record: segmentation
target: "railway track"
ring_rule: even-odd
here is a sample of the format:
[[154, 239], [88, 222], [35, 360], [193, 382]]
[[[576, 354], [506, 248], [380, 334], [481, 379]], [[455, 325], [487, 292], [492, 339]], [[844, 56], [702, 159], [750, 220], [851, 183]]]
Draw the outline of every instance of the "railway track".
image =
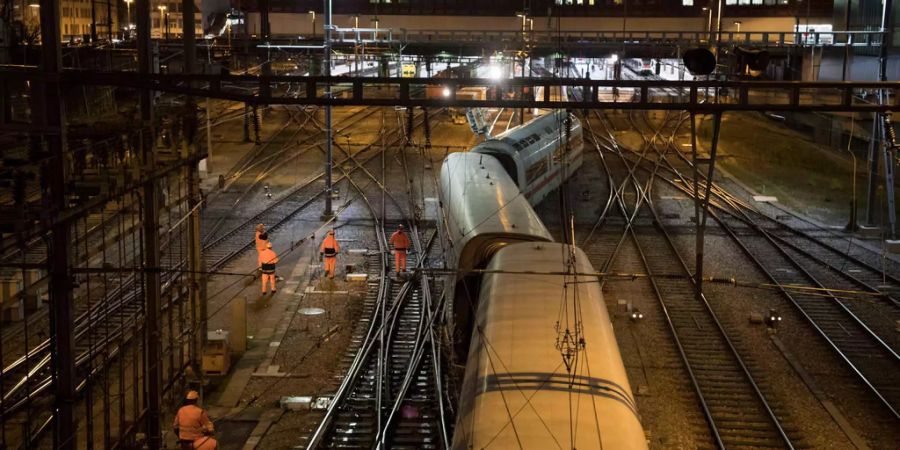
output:
[[[423, 449], [448, 447], [447, 420], [444, 415], [440, 353], [434, 327], [441, 301], [435, 303], [431, 298], [442, 289], [424, 275], [414, 275], [404, 279], [386, 276], [392, 271], [390, 258], [383, 258], [389, 249], [385, 221], [379, 221], [372, 203], [366, 198], [366, 203], [376, 221], [376, 234], [378, 238], [378, 257], [369, 253], [369, 272], [380, 272], [380, 283], [370, 283], [364, 307], [367, 318], [355, 327], [351, 346], [344, 356], [343, 365], [346, 370], [330, 406], [318, 428], [310, 439], [308, 448], [363, 448], [367, 447]], [[436, 235], [434, 231], [427, 231], [423, 244], [416, 221], [403, 220], [410, 228], [410, 236], [416, 251], [408, 256], [409, 267], [423, 268]], [[363, 174], [372, 182], [384, 186], [370, 171], [364, 169]], [[344, 171], [349, 181], [362, 196], [365, 190]], [[402, 206], [394, 196], [385, 192], [385, 196], [402, 212]]]
[[[611, 137], [600, 140], [589, 124], [585, 127], [591, 134], [611, 187], [614, 202], [622, 219], [624, 231], [618, 238], [606, 236], [602, 243], [614, 246], [600, 251], [596, 245], [589, 245], [590, 254], [609, 253], [614, 256], [624, 244], [630, 243], [638, 257], [634, 260], [635, 267], [616, 267], [617, 271], [647, 272], [652, 290], [659, 304], [706, 421], [706, 430], [695, 430], [699, 434], [707, 433], [718, 448], [792, 448], [800, 439], [787, 431], [781, 409], [767, 398], [759, 381], [750, 370], [754, 363], [741, 354], [715, 312], [704, 297], [696, 298], [692, 272], [665, 229], [652, 203], [650, 195], [657, 174], [653, 169], [643, 173], [635, 170], [635, 164], [627, 159], [618, 148], [610, 145]], [[635, 193], [631, 201], [624, 193], [627, 185], [632, 185]], [[641, 153], [642, 162], [653, 163], [651, 154]], [[659, 136], [657, 132], [645, 144], [643, 151]], [[611, 257], [602, 264], [606, 268], [616, 264]], [[616, 174], [624, 174], [621, 181], [616, 180]]]
[[[208, 240], [203, 247], [203, 254], [208, 268], [212, 270], [219, 269], [253, 246], [252, 234], [256, 223], [265, 223], [269, 232], [279, 228], [319, 199], [325, 193], [319, 182], [324, 178], [324, 170], [284, 192], [263, 210], [247, 218], [243, 218], [236, 225]], [[338, 171], [343, 170], [343, 165], [351, 165], [347, 173], [337, 175], [332, 182], [336, 185], [358, 170], [364, 170], [364, 166], [381, 154], [380, 143], [374, 142], [367, 145], [352, 155], [336, 159], [334, 166]], [[390, 133], [386, 145], [395, 145], [402, 140], [402, 132], [398, 130]]]
[[[87, 385], [87, 379], [103, 370], [135, 335], [134, 330], [143, 317], [142, 295], [133, 273], [121, 280], [117, 288], [104, 294], [102, 299], [95, 299], [76, 308], [75, 331], [76, 366], [78, 393], [82, 392]], [[7, 365], [2, 372], [3, 399], [2, 403], [4, 418], [22, 412], [51, 388], [51, 363], [49, 339], [43, 339], [27, 354]], [[282, 216], [278, 224], [283, 223], [313, 201], [321, 192], [301, 201], [301, 207], [289, 194], [276, 203], [282, 208], [278, 212], [269, 210], [269, 214]], [[170, 271], [164, 271], [161, 276], [162, 288], [164, 293], [179, 285], [178, 281], [180, 277], [178, 270], [185, 262], [180, 260]], [[246, 245], [210, 262], [213, 268], [223, 265], [252, 244], [252, 240]], [[259, 215], [246, 222], [255, 224]], [[295, 194], [303, 189], [297, 188], [290, 193]], [[367, 161], [375, 156], [367, 155]], [[173, 240], [175, 246], [179, 240]], [[236, 230], [229, 235], [236, 235]], [[307, 188], [313, 184], [311, 180]]]
[[[859, 259], [847, 257], [842, 263], [835, 261], [838, 250], [800, 230], [793, 229], [762, 213], [713, 184], [710, 215], [716, 223], [738, 246], [760, 271], [778, 288], [782, 295], [801, 315], [837, 356], [884, 407], [889, 417], [900, 420], [900, 392], [890, 374], [900, 370], [900, 359], [895, 346], [888, 342], [896, 339], [891, 330], [898, 313], [897, 301], [891, 296], [893, 285], [887, 284], [893, 276], [882, 272]], [[692, 184], [664, 154], [660, 153], [661, 166], [674, 176], [659, 179], [692, 198], [694, 192], [686, 187]], [[874, 294], [869, 301], [845, 297], [854, 290]], [[873, 286], [853, 273], [867, 274], [868, 279], [881, 277], [881, 286]], [[681, 166], [689, 164], [686, 158], [680, 157]]]
[[[201, 227], [204, 245], [217, 238], [218, 231], [222, 228], [231, 229], [235, 223], [241, 223], [242, 219], [235, 219], [236, 213], [250, 211], [259, 213], [259, 205], [243, 206], [249, 202], [250, 194], [258, 194], [260, 185], [274, 172], [284, 169], [288, 163], [299, 158], [320, 144], [316, 141], [323, 137], [323, 131], [308, 133], [301, 139], [295, 139], [308, 123], [315, 122], [313, 115], [309, 115], [304, 121], [291, 117], [285, 126], [295, 123], [296, 129], [281, 145], [279, 149], [266, 153], [265, 148], [275, 141], [274, 137], [254, 151], [251, 158], [239, 163], [240, 167], [232, 171], [225, 177], [226, 183], [224, 187], [209, 197], [204, 213], [204, 219]], [[340, 123], [341, 128], [336, 128], [335, 133], [340, 133], [374, 114], [378, 108], [366, 108], [353, 113], [350, 117]], [[284, 132], [283, 128], [277, 134]], [[292, 149], [296, 150], [288, 154]]]

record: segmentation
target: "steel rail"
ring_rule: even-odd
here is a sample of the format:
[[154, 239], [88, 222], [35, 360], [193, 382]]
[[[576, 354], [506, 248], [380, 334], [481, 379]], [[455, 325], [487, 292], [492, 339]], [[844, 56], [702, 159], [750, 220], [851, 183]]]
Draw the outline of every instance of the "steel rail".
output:
[[[308, 449], [319, 448], [328, 434], [332, 423], [346, 398], [354, 388], [364, 368], [368, 363], [376, 342], [384, 343], [383, 335], [388, 322], [398, 316], [404, 299], [412, 289], [412, 280], [407, 280], [400, 288], [395, 300], [391, 305], [387, 305], [388, 293], [390, 286], [384, 269], [388, 266], [387, 260], [383, 260], [381, 283], [375, 314], [361, 346], [336, 393], [330, 403], [325, 415], [308, 442]], [[366, 194], [350, 176], [356, 171], [360, 169], [383, 189], [383, 184], [364, 166], [375, 157], [365, 159], [361, 164], [356, 160], [356, 156], [345, 151], [348, 155], [341, 164], [337, 165], [342, 174], [340, 179], [346, 179], [362, 196], [373, 217], [378, 217]], [[383, 255], [387, 255], [388, 247], [383, 226], [378, 235], [379, 252]], [[376, 370], [376, 376], [378, 380], [382, 378], [384, 369], [380, 364], [384, 357], [383, 349], [379, 346], [379, 361]], [[378, 386], [376, 394], [377, 411], [380, 411], [380, 405], [382, 388]], [[343, 168], [344, 163], [351, 160], [356, 164], [349, 172]], [[393, 145], [402, 140], [402, 133], [397, 133], [398, 137], [389, 145]], [[380, 421], [380, 412], [376, 412], [378, 419]], [[375, 381], [381, 386], [381, 381]], [[421, 258], [417, 265], [422, 263]]]
[[[253, 162], [254, 158], [246, 162], [242, 168], [234, 173], [230, 178], [235, 178], [226, 185], [222, 190], [216, 192], [223, 195], [232, 184], [238, 181], [238, 177], [245, 175], [249, 169], [264, 162], [269, 162], [269, 166], [260, 173], [255, 175], [255, 178], [232, 203], [229, 207], [231, 210], [244, 200], [247, 194], [272, 172], [281, 169], [284, 164], [305, 154], [316, 144], [309, 144], [323, 133], [307, 134], [301, 141], [292, 142], [295, 136], [301, 132], [303, 128], [299, 128], [287, 141], [288, 143], [275, 153], [257, 162]], [[376, 112], [376, 109], [365, 108], [354, 114], [353, 119], [347, 119], [350, 123], [337, 131], [337, 133], [358, 123]], [[206, 231], [202, 242], [205, 244], [211, 241], [222, 224], [231, 217], [227, 213], [217, 219], [212, 228]], [[308, 146], [293, 154], [286, 160], [278, 160], [278, 165], [275, 165], [276, 158], [294, 147], [303, 145], [308, 144]], [[207, 208], [212, 207], [213, 198], [211, 194], [207, 201]], [[285, 127], [296, 121], [293, 114]], [[274, 141], [274, 137], [268, 141], [261, 148], [265, 147]], [[354, 116], [363, 113], [358, 117]], [[314, 121], [313, 117], [308, 118]], [[262, 150], [255, 154], [260, 154]]]
[[[426, 341], [431, 343], [431, 349], [435, 394], [438, 400], [438, 406], [440, 422], [440, 435], [445, 448], [449, 448], [449, 439], [443, 405], [442, 380], [439, 368], [440, 360], [436, 357], [438, 352], [433, 325], [440, 307], [435, 308], [432, 300], [430, 283], [426, 274], [422, 273], [419, 278], [421, 291], [425, 301], [424, 315], [419, 320], [411, 363], [407, 365], [407, 370], [383, 428], [379, 428], [375, 441], [378, 448], [386, 448], [388, 438], [402, 404], [413, 380], [420, 369]], [[433, 240], [430, 239], [427, 246], [423, 246], [420, 240], [417, 218], [414, 214], [413, 220], [408, 221], [413, 244], [419, 256], [418, 265], [422, 265]], [[406, 180], [407, 194], [411, 209], [415, 208], [411, 190], [412, 182], [405, 153], [401, 152], [401, 159]], [[389, 196], [394, 204], [400, 209], [399, 203], [393, 196]]]
[[[716, 420], [715, 415], [710, 407], [685, 347], [680, 338], [669, 307], [659, 286], [651, 273], [650, 282], [663, 311], [665, 318], [694, 387], [714, 440], [719, 448], [725, 448], [726, 444]], [[779, 437], [789, 449], [794, 447], [781, 424], [731, 340], [705, 296], [702, 296], [704, 307], [715, 325], [718, 334], [724, 342], [739, 367], [745, 381], [751, 388], [769, 420], [774, 427]], [[696, 283], [691, 272], [666, 231], [652, 203], [648, 201], [646, 208], [652, 215], [657, 228], [664, 239], [668, 248], [678, 261], [681, 269], [685, 274], [692, 285]], [[633, 227], [626, 226], [626, 233], [630, 234], [646, 269], [650, 273], [651, 267]], [[619, 149], [608, 149], [620, 157], [623, 163], [628, 166], [629, 161]], [[647, 170], [653, 178], [660, 166], [657, 162], [653, 171]], [[629, 176], [634, 177], [634, 182], [639, 182], [631, 170]], [[604, 170], [610, 170], [603, 158]], [[650, 140], [650, 147], [655, 147]]]
[[[853, 362], [851, 356], [837, 344], [791, 293], [772, 273], [752, 251], [749, 247], [735, 232], [712, 208], [709, 213], [713, 218], [741, 249], [779, 290], [847, 365], [850, 369], [884, 406], [891, 412], [895, 419], [900, 419], [897, 406], [893, 405], [857, 364]], [[819, 281], [772, 239], [768, 233], [745, 216], [742, 221], [766, 239], [781, 256], [791, 264], [807, 279], [822, 290], [828, 291]], [[892, 349], [860, 319], [832, 294], [830, 294], [832, 301], [838, 305], [840, 310], [862, 329], [864, 334], [875, 343], [875, 347], [884, 350], [895, 362], [900, 361], [896, 352]], [[693, 192], [685, 187], [692, 184], [669, 164], [682, 182], [677, 184], [671, 180], [661, 177], [660, 179], [686, 194], [689, 198], [693, 196]], [[742, 219], [738, 214], [745, 209], [732, 205], [739, 213], [732, 212], [717, 204], [711, 204], [714, 209], [733, 216], [737, 219]], [[667, 160], [664, 154], [660, 154], [661, 159]]]
[[[869, 263], [856, 256], [850, 255], [843, 251], [804, 231], [791, 226], [777, 219], [769, 216], [755, 209], [717, 184], [713, 182], [713, 194], [724, 201], [735, 204], [734, 208], [751, 214], [755, 217], [772, 224], [778, 229], [786, 231], [834, 255], [851, 262], [863, 269], [875, 274], [879, 277], [894, 284], [900, 289], [900, 278], [887, 271], [874, 267]], [[675, 146], [671, 140], [668, 144], [680, 160], [690, 168], [691, 164]], [[833, 236], [832, 239], [847, 240], [846, 236], [837, 235], [833, 230], [825, 229], [818, 225], [812, 225]], [[822, 261], [829, 267], [842, 276], [856, 278], [838, 268], [828, 261]], [[900, 301], [889, 295], [882, 292], [885, 298], [895, 307], [900, 308]], [[881, 292], [880, 290], [857, 278], [857, 283], [861, 286], [865, 286], [873, 292]], [[683, 178], [681, 174], [669, 160], [667, 171]], [[806, 255], [813, 257], [811, 253], [795, 244], [789, 244]], [[787, 243], [787, 239], [772, 233], [773, 237]], [[701, 174], [703, 182], [707, 182], [705, 174]], [[797, 219], [805, 221], [802, 217]], [[752, 221], [748, 216], [746, 219]], [[871, 252], [867, 249], [864, 251]]]
[[[301, 184], [293, 187], [283, 194], [266, 209], [256, 214], [204, 246], [203, 251], [207, 252], [211, 249], [224, 243], [231, 237], [259, 221], [261, 217], [271, 212], [273, 208], [286, 202], [303, 190], [311, 186], [325, 175], [324, 170]], [[286, 215], [268, 227], [270, 231], [276, 229], [313, 203], [320, 197], [325, 194], [323, 190], [308, 198]], [[221, 267], [254, 245], [254, 241], [248, 239], [244, 244], [211, 263], [209, 268], [217, 268]], [[335, 164], [336, 168], [342, 166], [354, 158], [348, 156]], [[380, 154], [377, 151], [366, 157], [363, 164], [368, 163]], [[359, 151], [356, 155], [374, 148], [377, 143], [373, 142]], [[341, 175], [335, 179], [334, 183], [344, 180], [347, 175]], [[353, 173], [361, 168], [357, 161], [357, 166], [352, 168], [349, 173]]]

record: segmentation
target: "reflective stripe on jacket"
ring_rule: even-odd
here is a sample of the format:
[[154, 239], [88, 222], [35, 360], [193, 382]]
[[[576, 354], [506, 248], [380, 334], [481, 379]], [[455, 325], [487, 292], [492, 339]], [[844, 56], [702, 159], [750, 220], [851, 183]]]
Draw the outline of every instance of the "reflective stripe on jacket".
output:
[[264, 273], [274, 273], [276, 265], [278, 258], [276, 253], [271, 249], [266, 249], [259, 253], [258, 260], [259, 267], [263, 270]]
[[327, 256], [334, 256], [340, 252], [340, 247], [337, 241], [333, 235], [328, 235], [323, 241], [320, 247], [319, 251]]

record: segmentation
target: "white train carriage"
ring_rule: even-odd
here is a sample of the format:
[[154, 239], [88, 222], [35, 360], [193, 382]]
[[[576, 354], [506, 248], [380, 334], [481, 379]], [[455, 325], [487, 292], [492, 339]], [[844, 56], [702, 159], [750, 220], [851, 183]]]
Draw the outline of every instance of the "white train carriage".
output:
[[581, 166], [583, 159], [583, 139], [580, 121], [571, 114], [564, 111], [558, 111], [542, 116], [479, 144], [472, 151], [478, 153], [488, 154], [497, 158], [531, 204], [535, 205], [541, 202], [548, 194], [556, 189], [576, 170]]
[[[580, 123], [566, 112], [555, 112], [536, 119], [475, 147], [471, 152], [450, 154], [444, 161], [441, 172], [441, 200], [448, 213], [448, 233], [454, 247], [447, 264], [460, 270], [459, 274], [451, 284], [449, 294], [453, 301], [448, 320], [459, 325], [455, 330], [456, 354], [464, 358], [468, 347], [472, 312], [478, 291], [479, 274], [471, 274], [470, 270], [484, 268], [496, 251], [509, 244], [527, 241], [553, 241], [551, 236], [531, 206], [545, 197], [581, 165], [582, 144]], [[566, 136], [570, 138], [566, 152]]]
[[470, 273], [471, 269], [483, 269], [497, 250], [512, 243], [532, 241], [551, 241], [552, 237], [499, 161], [491, 155], [468, 152], [450, 154], [444, 161], [441, 172], [441, 197], [447, 211], [447, 230], [453, 245], [447, 263], [451, 267], [457, 267], [460, 271], [448, 285], [448, 298], [452, 299], [452, 307], [447, 310], [447, 321], [456, 324], [453, 336], [455, 353], [461, 361], [465, 359], [472, 322], [472, 314], [478, 289], [479, 275]]
[[[560, 448], [595, 449], [647, 449], [646, 439], [638, 417], [634, 400], [599, 285], [569, 276], [545, 274], [565, 272], [572, 262], [576, 273], [593, 273], [588, 257], [579, 249], [562, 244], [534, 242], [509, 245], [497, 251], [487, 269], [502, 272], [485, 274], [481, 284], [476, 319], [479, 331], [472, 335], [452, 449], [511, 448], [542, 449]], [[560, 314], [562, 301], [579, 303], [580, 330], [584, 343], [571, 364], [572, 368], [569, 372], [557, 344], [560, 338], [557, 321], [564, 321]], [[533, 274], [515, 273], [524, 271], [540, 272]]]

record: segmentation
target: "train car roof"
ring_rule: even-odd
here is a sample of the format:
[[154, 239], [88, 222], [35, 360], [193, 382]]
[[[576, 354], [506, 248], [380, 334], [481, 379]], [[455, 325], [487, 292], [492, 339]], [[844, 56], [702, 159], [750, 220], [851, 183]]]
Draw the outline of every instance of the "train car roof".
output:
[[552, 240], [551, 236], [542, 222], [527, 200], [499, 162], [493, 156], [470, 152], [449, 154], [445, 160], [441, 171], [442, 195], [452, 212], [450, 231], [456, 240], [455, 245], [463, 247], [475, 236], [494, 235], [520, 236], [528, 240]]
[[[526, 161], [530, 160], [535, 153], [542, 153], [547, 145], [533, 146], [539, 141], [555, 141], [559, 134], [559, 127], [568, 112], [561, 110], [557, 110], [541, 116], [498, 135], [477, 145], [472, 151], [478, 153], [484, 153], [490, 150], [508, 154], [514, 158]], [[578, 130], [581, 126], [576, 117], [572, 116], [572, 131]]]
[[[519, 440], [529, 443], [528, 448], [556, 448], [557, 438], [579, 449], [646, 449], [645, 437], [639, 421], [634, 400], [600, 288], [590, 274], [595, 272], [583, 250], [565, 244], [536, 242], [508, 245], [495, 254], [487, 269], [498, 272], [485, 274], [481, 284], [477, 320], [480, 332], [473, 336], [453, 448], [483, 448], [489, 442], [499, 448], [514, 447]], [[577, 326], [581, 336], [569, 336], [584, 345], [568, 371], [558, 346], [561, 331], [568, 330], [575, 332]], [[570, 308], [568, 327], [562, 312], [564, 305]], [[569, 399], [582, 405], [570, 414]], [[585, 276], [560, 275], [570, 268]], [[503, 371], [493, 371], [491, 366], [502, 360]], [[506, 409], [517, 412], [511, 417], [502, 413]], [[574, 318], [574, 305], [578, 303], [578, 319]], [[595, 414], [599, 413], [603, 419], [598, 422]], [[570, 435], [573, 425], [577, 433]]]

